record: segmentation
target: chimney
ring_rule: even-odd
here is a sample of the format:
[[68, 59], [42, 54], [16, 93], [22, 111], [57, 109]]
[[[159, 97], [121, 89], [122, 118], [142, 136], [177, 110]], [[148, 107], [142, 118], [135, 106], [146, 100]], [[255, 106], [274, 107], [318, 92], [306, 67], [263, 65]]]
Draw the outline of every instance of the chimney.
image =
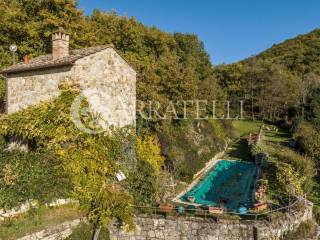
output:
[[54, 60], [69, 56], [69, 35], [64, 29], [60, 27], [57, 31], [53, 32], [52, 37], [52, 54], [53, 60]]

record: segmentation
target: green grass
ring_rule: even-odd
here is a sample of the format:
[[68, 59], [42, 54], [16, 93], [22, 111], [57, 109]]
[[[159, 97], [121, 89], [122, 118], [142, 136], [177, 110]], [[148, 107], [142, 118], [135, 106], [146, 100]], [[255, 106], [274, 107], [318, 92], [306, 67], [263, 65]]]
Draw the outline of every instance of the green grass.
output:
[[290, 138], [290, 134], [284, 129], [279, 128], [274, 125], [266, 124], [265, 125], [262, 121], [242, 120], [234, 120], [232, 124], [237, 135], [241, 138], [248, 136], [251, 133], [258, 133], [260, 129], [261, 126], [264, 125], [265, 133], [265, 140], [271, 142], [277, 143], [282, 142], [287, 142]]
[[259, 121], [245, 120], [236, 120], [232, 122], [234, 129], [236, 133], [239, 137], [244, 137], [250, 134], [251, 133], [258, 133], [261, 126], [262, 126], [263, 122]]
[[265, 142], [275, 143], [275, 144], [288, 142], [290, 138], [288, 131], [269, 124], [265, 124], [261, 121], [243, 120], [237, 120], [232, 122], [236, 134], [241, 138], [234, 142], [230, 148], [225, 155], [224, 158], [230, 159], [241, 160], [250, 160], [250, 153], [248, 148], [247, 143], [245, 138], [251, 133], [258, 133], [262, 125], [264, 125], [265, 137]]
[[240, 160], [245, 160], [249, 161], [250, 159], [250, 153], [246, 139], [242, 138], [240, 139], [239, 139], [233, 143], [226, 153], [223, 158], [225, 159]]
[[288, 142], [290, 138], [290, 136], [289, 132], [285, 130], [280, 128], [276, 128], [275, 126], [267, 125], [266, 124], [266, 128], [270, 128], [266, 130], [265, 131], [265, 140], [270, 142], [277, 143], [284, 142]]
[[250, 160], [250, 154], [245, 137], [246, 137], [251, 133], [258, 133], [261, 126], [262, 126], [263, 122], [259, 121], [245, 120], [236, 120], [232, 122], [233, 126], [236, 134], [239, 138], [232, 144], [224, 156], [225, 159], [242, 160]]
[[73, 220], [81, 216], [81, 215], [76, 206], [66, 205], [67, 206], [55, 207], [53, 208], [41, 207], [37, 209], [33, 209], [26, 213], [14, 218], [8, 219], [0, 223], [0, 240], [11, 240], [19, 238], [24, 236], [30, 234], [43, 230], [51, 226], [54, 226], [63, 223], [63, 222]]

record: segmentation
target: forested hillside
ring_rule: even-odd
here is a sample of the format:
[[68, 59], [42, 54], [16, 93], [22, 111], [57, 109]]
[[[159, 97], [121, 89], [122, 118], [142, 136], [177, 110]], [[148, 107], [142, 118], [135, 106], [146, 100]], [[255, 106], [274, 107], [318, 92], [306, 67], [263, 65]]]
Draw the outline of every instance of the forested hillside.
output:
[[317, 29], [307, 34], [298, 36], [298, 37], [288, 40], [280, 44], [277, 44], [268, 49], [260, 54], [256, 56], [256, 58], [269, 61], [276, 64], [281, 64], [288, 68], [292, 72], [302, 77], [309, 73], [320, 75], [320, 58], [319, 60], [320, 52], [320, 29]]
[[[231, 99], [246, 98], [247, 106], [247, 111], [253, 111], [259, 117], [273, 121], [284, 119], [288, 117], [292, 117], [297, 114], [304, 115], [304, 110], [314, 107], [310, 103], [310, 94], [320, 81], [320, 43], [319, 38], [320, 34], [320, 30], [315, 30], [307, 34], [302, 35], [273, 46], [265, 51], [257, 55], [236, 63], [228, 65], [220, 65], [215, 68], [215, 73], [222, 87], [227, 91], [228, 95]], [[310, 115], [305, 117], [310, 119]]]

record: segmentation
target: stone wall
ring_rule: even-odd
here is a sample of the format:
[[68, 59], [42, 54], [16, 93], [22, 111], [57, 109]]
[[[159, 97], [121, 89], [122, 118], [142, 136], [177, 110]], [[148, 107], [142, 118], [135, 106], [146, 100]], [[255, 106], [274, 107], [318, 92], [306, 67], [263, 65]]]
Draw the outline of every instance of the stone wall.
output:
[[132, 67], [112, 48], [108, 48], [104, 50], [84, 57], [76, 61], [72, 66], [25, 72], [23, 73], [9, 74], [7, 80], [7, 113], [12, 113], [31, 105], [36, 105], [43, 101], [49, 100], [59, 95], [59, 90], [58, 86], [61, 81], [67, 81], [79, 84], [83, 94], [88, 100], [93, 110], [101, 115], [102, 119], [106, 121], [108, 125], [122, 126], [135, 124], [136, 114], [136, 73]]
[[74, 228], [76, 228], [82, 221], [82, 219], [76, 219], [76, 220], [65, 222], [56, 226], [48, 228], [45, 230], [40, 231], [23, 237], [16, 240], [60, 240], [65, 239], [71, 235]]
[[72, 69], [74, 78], [75, 81], [79, 83], [83, 93], [88, 100], [94, 111], [100, 113], [102, 118], [110, 125], [121, 126], [135, 124], [136, 114], [136, 73], [123, 58], [122, 59], [112, 47], [88, 56], [78, 60]]
[[110, 229], [110, 240], [142, 240], [146, 239], [161, 240], [202, 240], [253, 240], [253, 226], [250, 224], [240, 223], [218, 223], [212, 220], [200, 218], [170, 217], [165, 218], [163, 217], [155, 217], [141, 216], [134, 219], [138, 229], [134, 232], [128, 233], [119, 228], [119, 227], [115, 222]]
[[[27, 201], [23, 204], [14, 208], [10, 209], [11, 210], [0, 209], [0, 223], [5, 220], [11, 218], [18, 216], [29, 211], [30, 209], [39, 207], [38, 206], [38, 201], [33, 200], [31, 201]], [[50, 203], [44, 204], [48, 207], [53, 207], [65, 205], [70, 204], [74, 204], [78, 202], [69, 198], [67, 199], [57, 199], [54, 201]]]
[[268, 221], [236, 221], [232, 220], [216, 221], [202, 218], [170, 217], [151, 216], [143, 215], [135, 218], [135, 222], [137, 226], [136, 231], [127, 233], [118, 223], [114, 222], [110, 227], [110, 236], [111, 240], [147, 240], [152, 239], [156, 240], [160, 239], [171, 240], [247, 240], [278, 240], [287, 232], [296, 229], [300, 224], [300, 223], [312, 218], [312, 203], [302, 200], [301, 201], [302, 206], [289, 213], [281, 215], [281, 217]]
[[34, 105], [38, 104], [42, 101], [46, 101], [55, 97], [59, 95], [59, 91], [58, 86], [60, 81], [70, 79], [71, 76], [70, 67], [63, 67], [59, 68], [33, 71], [15, 74], [10, 74], [7, 80], [7, 113], [12, 113], [24, 108], [30, 105]]
[[287, 213], [283, 216], [279, 218], [272, 219], [272, 221], [264, 222], [259, 222], [255, 225], [257, 232], [257, 240], [276, 240], [280, 239], [286, 233], [295, 230], [301, 223], [313, 218], [313, 212], [312, 214], [313, 205], [311, 202], [300, 199], [298, 204], [291, 211]]

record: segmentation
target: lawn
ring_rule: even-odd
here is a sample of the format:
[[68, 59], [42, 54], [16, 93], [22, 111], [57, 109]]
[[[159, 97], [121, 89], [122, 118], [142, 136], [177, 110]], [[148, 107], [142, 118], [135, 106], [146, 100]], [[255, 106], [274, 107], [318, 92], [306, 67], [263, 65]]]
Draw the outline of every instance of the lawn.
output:
[[73, 220], [79, 218], [81, 215], [78, 210], [76, 206], [66, 205], [65, 206], [55, 207], [53, 208], [41, 207], [37, 209], [33, 209], [26, 213], [14, 218], [8, 219], [7, 218], [4, 222], [0, 222], [0, 240], [11, 240], [19, 238], [29, 234], [37, 232], [45, 229], [51, 226], [54, 226], [63, 223], [63, 222]]
[[224, 156], [223, 158], [225, 159], [240, 160], [245, 160], [249, 161], [251, 157], [246, 139], [242, 138], [241, 138], [237, 140], [236, 140], [227, 151]]
[[244, 160], [250, 161], [251, 156], [247, 144], [246, 137], [251, 133], [258, 133], [262, 125], [264, 125], [265, 137], [265, 141], [268, 142], [277, 144], [282, 143], [287, 143], [290, 138], [289, 132], [284, 129], [279, 128], [274, 125], [266, 124], [261, 121], [243, 120], [237, 120], [233, 122], [233, 126], [236, 133], [239, 138], [235, 140], [228, 150], [224, 156], [225, 159]]
[[236, 134], [240, 137], [244, 137], [250, 134], [251, 133], [258, 133], [259, 130], [263, 123], [264, 122], [259, 121], [245, 120], [236, 120], [232, 122]]
[[268, 125], [267, 127], [266, 125], [267, 130], [265, 130], [265, 140], [270, 142], [277, 143], [281, 143], [288, 142], [290, 138], [289, 132], [283, 129]]
[[250, 160], [250, 154], [245, 137], [246, 137], [251, 133], [258, 133], [260, 128], [263, 124], [264, 123], [260, 121], [244, 120], [236, 120], [232, 122], [236, 134], [239, 138], [235, 140], [228, 150], [224, 156], [225, 159], [242, 160]]

